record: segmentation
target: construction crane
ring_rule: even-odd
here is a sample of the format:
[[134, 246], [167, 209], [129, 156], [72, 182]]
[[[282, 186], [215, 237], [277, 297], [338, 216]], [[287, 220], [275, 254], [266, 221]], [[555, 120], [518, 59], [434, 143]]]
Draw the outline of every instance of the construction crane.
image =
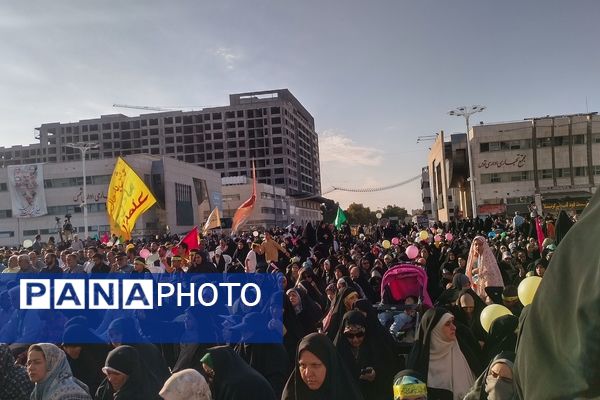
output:
[[154, 111], [177, 111], [190, 110], [188, 111], [197, 110], [201, 110], [205, 108], [211, 108], [216, 106], [207, 105], [203, 106], [146, 106], [123, 104], [113, 104], [113, 108], [123, 108], [143, 110]]
[[135, 105], [119, 104], [113, 104], [114, 109], [115, 108], [120, 108], [137, 109], [141, 110], [158, 111], [171, 111], [175, 109], [173, 108], [167, 108], [148, 106], [139, 106]]

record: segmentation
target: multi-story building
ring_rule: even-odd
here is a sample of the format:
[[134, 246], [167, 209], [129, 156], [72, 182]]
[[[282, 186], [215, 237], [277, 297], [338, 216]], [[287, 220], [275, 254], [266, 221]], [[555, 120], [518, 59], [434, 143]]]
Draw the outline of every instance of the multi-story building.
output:
[[[479, 124], [472, 127], [469, 134], [473, 165], [475, 201], [478, 215], [512, 215], [516, 211], [527, 213], [533, 205], [545, 213], [555, 214], [559, 211], [580, 212], [584, 208], [599, 182], [600, 168], [600, 117], [595, 113], [530, 118], [517, 122]], [[438, 219], [450, 218], [449, 196], [453, 196], [455, 200], [454, 212], [457, 217], [472, 215], [470, 182], [466, 144], [466, 135], [452, 135], [450, 143], [443, 143], [443, 134], [438, 137], [429, 155], [429, 164], [433, 211], [438, 213]]]
[[466, 134], [454, 134], [450, 135], [450, 141], [446, 142], [444, 134], [442, 130], [437, 136], [431, 148], [428, 159], [428, 166], [424, 168], [422, 173], [428, 175], [427, 181], [429, 185], [429, 198], [431, 214], [433, 219], [445, 222], [449, 220], [453, 217], [462, 217], [464, 208], [461, 207], [462, 196], [460, 195], [461, 189], [465, 187], [466, 176], [465, 173], [466, 159]]
[[529, 205], [534, 204], [545, 212], [556, 214], [561, 209], [573, 212], [579, 212], [584, 208], [600, 180], [596, 176], [600, 175], [600, 116], [594, 113], [529, 118], [521, 122], [517, 122], [475, 125], [471, 130], [470, 135], [478, 210], [479, 214], [489, 214], [505, 212], [509, 214], [519, 211], [527, 212]]
[[[256, 203], [250, 219], [242, 229], [249, 229], [253, 227], [258, 227], [270, 229], [275, 226], [287, 226], [293, 221], [298, 225], [303, 226], [309, 222], [314, 226], [323, 219], [320, 207], [322, 198], [311, 196], [307, 199], [299, 199], [286, 196], [285, 189], [262, 183], [256, 183], [257, 190]], [[239, 206], [251, 196], [253, 186], [251, 180], [245, 177], [227, 177], [222, 179], [223, 219], [232, 218]], [[208, 217], [208, 211], [206, 211], [205, 219]]]
[[44, 123], [37, 130], [39, 143], [26, 146], [0, 147], [0, 166], [41, 162], [64, 162], [81, 160], [80, 152], [64, 145], [77, 142], [94, 142], [99, 144], [98, 148], [89, 151], [90, 160], [102, 159], [133, 154], [163, 155], [219, 172], [222, 177], [251, 176], [252, 159], [256, 164], [257, 178], [259, 182], [285, 188], [289, 196], [318, 195], [321, 191], [321, 184], [318, 140], [313, 117], [288, 89], [235, 94], [230, 95], [230, 105], [193, 111], [176, 111], [160, 112], [130, 117], [122, 114], [104, 115], [98, 118], [66, 123]]
[[421, 194], [423, 207], [422, 210], [413, 210], [413, 215], [415, 215], [415, 211], [419, 211], [418, 214], [425, 215], [430, 219], [434, 218], [432, 212], [431, 193], [429, 177], [429, 167], [423, 167], [421, 173]]
[[[220, 175], [214, 171], [181, 162], [168, 157], [151, 156], [141, 154], [124, 157], [126, 161], [145, 182], [157, 199], [157, 203], [139, 218], [132, 233], [134, 237], [162, 233], [168, 230], [172, 233], [186, 233], [195, 225], [201, 225], [205, 220], [204, 216], [213, 208], [222, 206]], [[81, 160], [45, 164], [43, 170], [44, 191], [38, 191], [37, 195], [44, 195], [48, 213], [42, 216], [33, 218], [15, 218], [12, 213], [7, 168], [0, 168], [0, 202], [3, 206], [0, 212], [0, 245], [15, 245], [40, 234], [45, 242], [52, 235], [59, 241], [59, 232], [66, 214], [71, 214], [74, 232], [79, 232], [82, 238], [84, 230], [82, 207], [84, 200], [82, 185]], [[88, 235], [100, 237], [110, 231], [106, 207], [109, 184], [117, 159], [87, 160], [87, 179]]]

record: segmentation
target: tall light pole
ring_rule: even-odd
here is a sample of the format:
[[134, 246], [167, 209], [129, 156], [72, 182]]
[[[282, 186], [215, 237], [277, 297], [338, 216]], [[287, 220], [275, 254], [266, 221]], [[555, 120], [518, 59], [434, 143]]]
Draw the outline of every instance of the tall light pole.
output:
[[469, 168], [469, 178], [471, 198], [472, 212], [473, 219], [477, 217], [477, 207], [475, 193], [475, 179], [472, 152], [469, 137], [469, 133], [470, 127], [469, 120], [470, 116], [476, 113], [484, 111], [486, 108], [485, 106], [477, 105], [471, 106], [462, 106], [452, 110], [448, 112], [449, 115], [454, 116], [461, 116], [465, 118], [466, 125], [467, 143], [467, 149]]
[[72, 143], [66, 144], [66, 146], [72, 148], [80, 150], [81, 154], [82, 162], [83, 186], [83, 203], [80, 205], [83, 207], [84, 221], [84, 243], [87, 239], [88, 235], [88, 220], [87, 197], [87, 189], [86, 182], [87, 178], [86, 173], [86, 159], [85, 157], [88, 150], [97, 148], [100, 146], [96, 143], [87, 143], [79, 142], [77, 143]]

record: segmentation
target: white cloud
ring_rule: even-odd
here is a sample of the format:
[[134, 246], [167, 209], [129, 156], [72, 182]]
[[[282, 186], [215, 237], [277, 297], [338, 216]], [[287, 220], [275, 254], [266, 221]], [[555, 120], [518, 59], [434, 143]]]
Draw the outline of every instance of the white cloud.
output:
[[350, 165], [373, 166], [380, 166], [383, 160], [383, 152], [375, 148], [366, 146], [362, 146], [343, 134], [334, 130], [326, 130], [321, 133], [319, 140], [320, 156], [320, 162], [325, 163], [331, 162]]
[[214, 52], [214, 54], [221, 58], [225, 64], [226, 69], [231, 70], [235, 69], [235, 63], [241, 58], [241, 54], [236, 54], [233, 50], [225, 47], [218, 47]]

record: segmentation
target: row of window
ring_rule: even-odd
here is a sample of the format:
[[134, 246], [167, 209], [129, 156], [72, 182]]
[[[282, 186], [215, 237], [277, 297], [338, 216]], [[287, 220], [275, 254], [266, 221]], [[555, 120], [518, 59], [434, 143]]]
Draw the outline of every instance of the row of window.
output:
[[[523, 171], [500, 173], [481, 174], [481, 184], [500, 183], [504, 183], [534, 180], [534, 171]], [[558, 168], [556, 169], [548, 169], [538, 170], [538, 179], [542, 180], [557, 178], [571, 178], [571, 168]], [[587, 167], [573, 167], [573, 177], [584, 177], [588, 175]], [[600, 175], [600, 165], [594, 166], [594, 175]]]
[[[43, 229], [23, 230], [23, 236], [34, 236], [38, 234], [47, 235], [54, 235], [54, 234], [58, 235], [58, 228], [50, 228], [48, 229]], [[110, 232], [110, 225], [92, 225], [88, 227], [88, 232]], [[84, 232], [84, 226], [74, 227], [74, 232], [78, 232], [80, 233]], [[7, 237], [9, 236], [1, 236], [4, 232], [0, 232], [0, 237]], [[15, 232], [9, 232], [13, 234], [9, 237], [13, 237]]]
[[[484, 143], [480, 143], [480, 152], [487, 152], [502, 151], [532, 149], [532, 139], [517, 139], [519, 140], [501, 141], [497, 141]], [[559, 136], [539, 138], [536, 139], [536, 147], [539, 148], [548, 147], [569, 146], [569, 135], [565, 136]], [[571, 136], [573, 145], [582, 145], [586, 143], [586, 135], [580, 134]], [[600, 135], [594, 135], [593, 139], [593, 143], [600, 143]]]
[[[64, 178], [44, 179], [44, 187], [47, 188], [82, 187], [83, 183], [83, 177], [78, 177]], [[110, 183], [111, 175], [98, 175], [94, 176], [86, 176], [86, 185], [107, 185]], [[0, 192], [8, 191], [7, 183], [0, 183]]]
[[[44, 179], [44, 188], [49, 188], [78, 187], [83, 185], [83, 177], [82, 176], [78, 177], [64, 178]], [[86, 185], [108, 185], [111, 179], [111, 175], [95, 175], [93, 176], [86, 176]]]
[[284, 209], [277, 209], [270, 207], [261, 207], [261, 213], [264, 214], [269, 214], [286, 215], [286, 210]]
[[[213, 120], [222, 120], [224, 115], [220, 112], [200, 114], [193, 116], [186, 116], [164, 117], [163, 121], [165, 125], [176, 124], [190, 124]], [[159, 125], [159, 118], [152, 118], [147, 120], [138, 120], [107, 123], [102, 123], [102, 130], [123, 130], [138, 129], [142, 127]], [[268, 115], [266, 107], [261, 109], [240, 110], [236, 111], [227, 111], [225, 115], [227, 119], [236, 118], [244, 118], [244, 111], [246, 112], [245, 118], [261, 118]], [[71, 134], [80, 134], [80, 126], [67, 126], [62, 128], [62, 133]], [[99, 124], [91, 124], [87, 125], [81, 125], [81, 132], [94, 132], [99, 130]], [[271, 116], [281, 114], [280, 107], [270, 107]]]
[[[58, 206], [48, 206], [47, 209], [49, 215], [64, 215], [68, 213], [72, 214], [75, 213], [82, 213], [82, 208], [78, 206], [72, 205], [60, 205]], [[88, 208], [88, 212], [93, 213], [102, 212], [106, 212], [106, 203], [89, 203], [87, 207]]]
[[[82, 212], [82, 208], [78, 206], [74, 205], [61, 205], [57, 206], [47, 206], [48, 215], [64, 215], [68, 213], [73, 214]], [[106, 203], [89, 203], [88, 206], [88, 211], [91, 213], [102, 212], [106, 212]], [[12, 218], [12, 209], [2, 209], [0, 212], [0, 219], [7, 219]]]
[[[286, 197], [280, 195], [272, 194], [274, 193], [261, 192], [261, 199], [275, 199], [282, 200]], [[283, 171], [282, 172], [283, 174]]]

